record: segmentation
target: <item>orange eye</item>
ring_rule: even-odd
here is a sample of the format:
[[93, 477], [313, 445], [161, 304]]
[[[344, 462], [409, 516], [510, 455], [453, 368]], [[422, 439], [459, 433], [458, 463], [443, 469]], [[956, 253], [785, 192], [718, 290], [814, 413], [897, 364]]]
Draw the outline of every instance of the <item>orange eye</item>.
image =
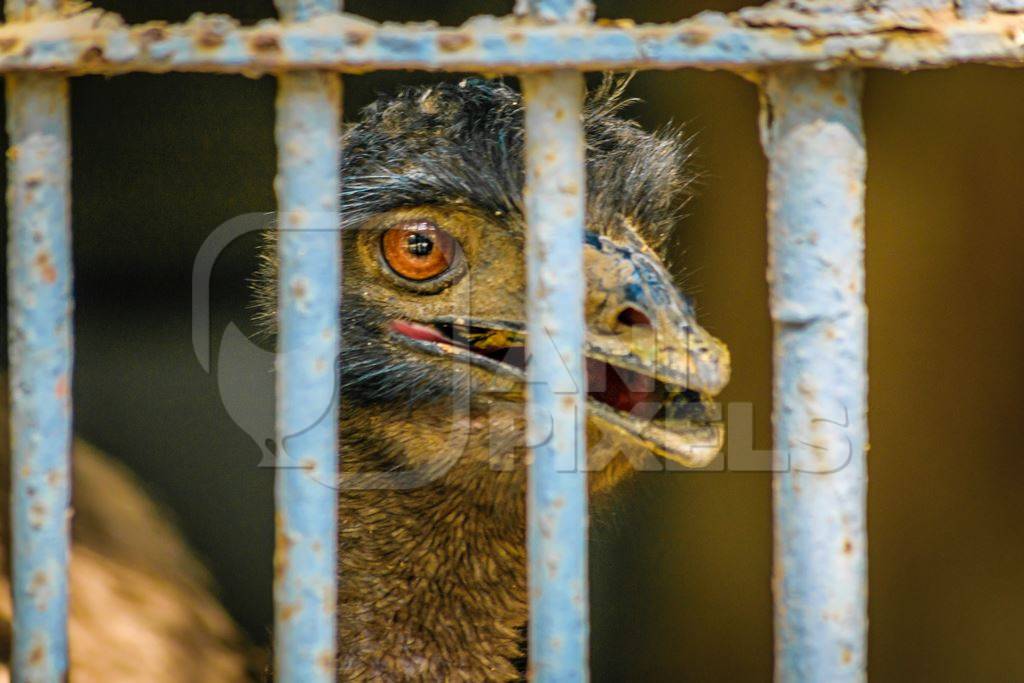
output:
[[432, 222], [425, 220], [411, 220], [391, 227], [382, 235], [382, 249], [384, 257], [389, 266], [399, 275], [410, 280], [419, 281], [428, 280], [444, 273], [454, 262], [458, 246], [455, 238]]

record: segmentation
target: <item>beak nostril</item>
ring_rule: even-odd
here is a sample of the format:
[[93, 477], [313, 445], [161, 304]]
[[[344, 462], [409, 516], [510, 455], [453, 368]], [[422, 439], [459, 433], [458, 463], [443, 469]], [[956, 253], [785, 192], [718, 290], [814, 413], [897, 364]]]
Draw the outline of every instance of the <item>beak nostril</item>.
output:
[[652, 327], [651, 319], [645, 313], [638, 309], [630, 306], [622, 309], [618, 314], [616, 318], [616, 322], [625, 327]]

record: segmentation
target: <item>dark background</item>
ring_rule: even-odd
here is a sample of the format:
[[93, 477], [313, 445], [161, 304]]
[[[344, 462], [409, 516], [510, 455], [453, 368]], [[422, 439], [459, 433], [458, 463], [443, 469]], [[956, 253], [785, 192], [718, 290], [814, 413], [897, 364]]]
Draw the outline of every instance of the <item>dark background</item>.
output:
[[[875, 681], [1024, 681], [1024, 537], [1020, 521], [1024, 315], [1024, 240], [1020, 239], [1024, 209], [1024, 72], [971, 67], [918, 74], [869, 73], [864, 100], [868, 147], [868, 297], [870, 309], [871, 429], [869, 518], [871, 599], [870, 671]], [[271, 612], [272, 471], [258, 468], [259, 449], [225, 412], [214, 377], [201, 369], [190, 346], [191, 268], [202, 241], [219, 225], [237, 215], [274, 210], [273, 79], [207, 75], [80, 77], [72, 85], [77, 313], [76, 421], [78, 433], [127, 462], [174, 512], [189, 539], [209, 562], [232, 614], [257, 641], [267, 640]], [[593, 671], [595, 681], [767, 681], [771, 673], [770, 475], [761, 472], [640, 474], [594, 522], [592, 550]], [[675, 254], [708, 328], [729, 343], [734, 357], [734, 380], [722, 400], [754, 404], [754, 446], [769, 448], [771, 332], [766, 310], [764, 163], [756, 132], [757, 90], [734, 75], [690, 72], [640, 73], [629, 90], [646, 101], [630, 112], [648, 127], [682, 121], [697, 137], [701, 189], [682, 225]], [[379, 20], [428, 20], [457, 24], [475, 13], [507, 13], [511, 2], [349, 0], [347, 10]], [[248, 22], [274, 15], [270, 2], [154, 0], [106, 0], [94, 4], [123, 14], [128, 21], [183, 20], [194, 11], [230, 13]], [[246, 278], [252, 267], [253, 239], [235, 243], [221, 258], [213, 281], [214, 337], [231, 320], [246, 328]], [[599, 1], [600, 15], [662, 22], [728, 4]], [[437, 78], [425, 74], [386, 73], [346, 79], [346, 115], [350, 118], [378, 92]]]

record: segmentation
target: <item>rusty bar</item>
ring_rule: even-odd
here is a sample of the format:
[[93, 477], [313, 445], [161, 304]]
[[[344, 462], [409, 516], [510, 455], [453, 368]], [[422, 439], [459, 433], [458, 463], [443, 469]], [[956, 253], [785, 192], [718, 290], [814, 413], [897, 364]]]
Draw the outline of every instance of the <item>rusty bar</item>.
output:
[[0, 25], [0, 71], [60, 71], [75, 75], [181, 71], [255, 74], [314, 69], [354, 73], [376, 70], [478, 71], [509, 74], [567, 69], [585, 70], [702, 68], [746, 72], [787, 65], [804, 65], [815, 68], [864, 67], [910, 70], [979, 63], [1018, 67], [1024, 65], [1024, 15], [1019, 10], [1020, 0], [1003, 0], [1006, 11], [975, 12], [980, 0], [961, 0], [961, 17], [951, 1], [945, 9], [904, 7], [897, 9], [873, 6], [862, 12], [804, 12], [773, 5], [747, 8], [731, 14], [708, 12], [675, 23], [638, 25], [627, 22], [548, 24], [526, 24], [493, 17], [478, 17], [459, 27], [441, 27], [431, 24], [380, 24], [350, 15], [319, 15], [301, 23], [266, 21], [243, 27], [227, 16], [197, 15], [183, 25], [152, 22], [131, 27], [113, 14], [94, 9], [54, 20]]
[[[340, 275], [339, 180], [341, 85], [338, 75], [310, 71], [282, 74], [278, 80], [276, 135], [279, 170], [274, 186], [278, 197], [279, 329], [277, 361], [277, 444], [275, 586], [275, 634], [274, 653], [275, 679], [284, 683], [326, 683], [336, 681], [337, 470], [338, 466], [337, 363], [339, 336]], [[284, 20], [302, 20], [340, 9], [335, 0], [278, 0], [277, 6]]]
[[588, 680], [587, 501], [585, 458], [585, 378], [582, 353], [585, 326], [583, 309], [584, 281], [582, 256], [585, 212], [584, 138], [582, 128], [583, 78], [577, 71], [522, 77], [526, 108], [526, 151], [527, 285], [528, 377], [527, 438], [532, 447], [528, 492], [528, 542], [530, 598], [529, 651], [531, 680], [543, 683]]
[[[9, 75], [6, 80], [7, 128], [10, 140], [8, 155], [8, 263], [11, 460], [12, 590], [13, 608], [12, 680], [19, 683], [66, 681], [68, 666], [67, 638], [71, 422], [72, 314], [73, 307], [70, 220], [70, 154], [68, 84], [63, 77], [39, 74]], [[5, 11], [9, 20], [39, 17], [58, 9], [56, 0], [33, 2], [6, 0]]]
[[865, 150], [860, 109], [861, 73], [852, 71], [822, 72], [787, 68], [765, 76], [762, 139], [769, 162], [769, 258], [770, 306], [775, 332], [774, 426], [775, 457], [774, 494], [774, 572], [776, 680], [785, 683], [828, 681], [838, 683], [866, 680], [867, 585], [866, 580], [866, 393], [867, 389], [864, 257], [864, 206]]
[[514, 11], [517, 16], [529, 17], [534, 20], [543, 23], [578, 23], [592, 21], [595, 10], [593, 3], [589, 0], [517, 0]]

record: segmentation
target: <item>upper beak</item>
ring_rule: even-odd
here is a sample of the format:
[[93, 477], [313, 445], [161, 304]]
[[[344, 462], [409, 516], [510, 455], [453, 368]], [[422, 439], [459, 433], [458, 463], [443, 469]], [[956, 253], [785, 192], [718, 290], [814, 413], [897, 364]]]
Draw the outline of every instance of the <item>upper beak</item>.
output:
[[[598, 426], [659, 455], [689, 467], [705, 466], [720, 450], [724, 441], [724, 428], [714, 421], [710, 399], [722, 390], [730, 378], [730, 357], [727, 347], [698, 324], [691, 304], [679, 293], [670, 274], [643, 245], [620, 244], [604, 236], [587, 233], [584, 253], [588, 281], [586, 307], [587, 322], [588, 392], [594, 400], [588, 401], [589, 414]], [[605, 391], [605, 384], [612, 384], [613, 393]], [[610, 379], [600, 373], [618, 375]]]
[[619, 367], [639, 371], [667, 384], [679, 385], [702, 394], [713, 396], [720, 393], [730, 379], [730, 356], [727, 347], [698, 324], [692, 306], [678, 291], [671, 276], [660, 263], [643, 248], [619, 244], [603, 236], [588, 232], [585, 247], [585, 266], [588, 279], [586, 310], [588, 325], [587, 354]]

